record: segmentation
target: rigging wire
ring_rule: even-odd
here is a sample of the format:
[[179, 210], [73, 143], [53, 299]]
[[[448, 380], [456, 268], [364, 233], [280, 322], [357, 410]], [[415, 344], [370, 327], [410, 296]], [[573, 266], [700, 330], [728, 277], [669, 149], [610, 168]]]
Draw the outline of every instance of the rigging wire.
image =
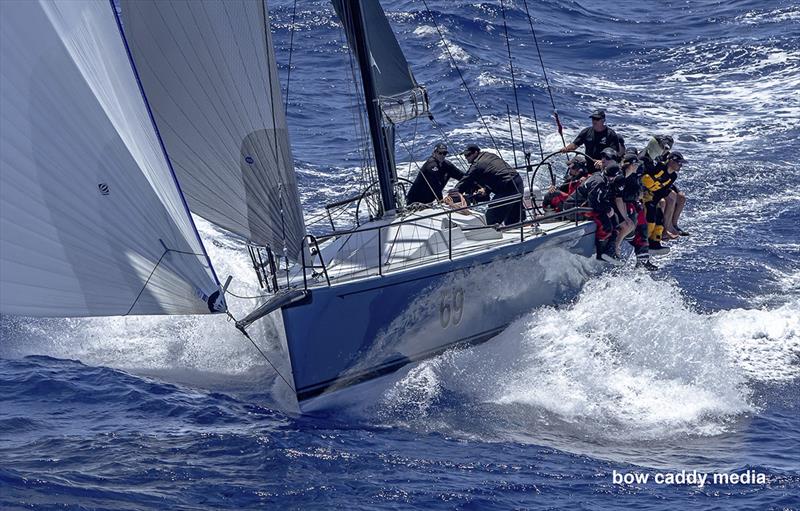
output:
[[294, 0], [291, 20], [290, 40], [288, 60], [287, 81], [286, 85], [285, 108], [285, 112], [288, 112], [290, 81], [292, 65], [293, 45], [295, 31], [296, 17], [297, 4], [297, 0]]
[[494, 148], [498, 153], [500, 152], [496, 142], [475, 99], [470, 89], [467, 84], [462, 72], [458, 66], [450, 50], [449, 44], [447, 43], [439, 26], [434, 17], [432, 12], [428, 6], [427, 0], [423, 0], [423, 3], [434, 25], [452, 64], [456, 70], [466, 91], [467, 92], [490, 139]]
[[[512, 85], [520, 134], [523, 154], [527, 155], [527, 151], [522, 126], [515, 75], [512, 54], [506, 18], [506, 12], [503, 0], [500, 0], [501, 11], [502, 15], [504, 32], [508, 55]], [[516, 167], [516, 154], [514, 157]]]
[[[256, 349], [259, 353], [267, 362], [284, 383], [291, 389], [293, 393], [297, 393], [295, 389], [288, 381], [259, 346], [244, 329], [237, 327], [237, 328], [250, 342]], [[236, 318], [229, 312], [226, 312], [227, 316], [235, 323], [237, 322]]]
[[536, 133], [540, 150], [540, 154], [541, 160], [544, 160], [544, 156], [542, 143], [538, 123], [538, 119], [537, 117], [535, 103], [531, 97], [531, 105], [533, 110]]
[[510, 109], [509, 105], [507, 103], [507, 115], [509, 126], [509, 131], [511, 139], [512, 152], [514, 160], [514, 168], [518, 167], [518, 163], [516, 153], [514, 137], [513, 132], [513, 127]]
[[532, 21], [532, 18], [528, 9], [527, 0], [523, 0], [524, 7], [536, 48], [547, 89], [553, 110], [553, 114], [557, 125], [558, 132], [562, 140], [562, 143], [566, 146], [565, 139], [563, 133], [563, 128], [561, 123], [547, 75], [541, 52], [539, 47], [538, 40]]
[[[438, 123], [431, 112], [428, 112], [428, 118], [431, 122], [434, 127], [439, 131], [441, 135], [448, 147], [454, 147], [451, 143], [449, 138], [443, 128]], [[456, 156], [462, 166], [467, 169], [471, 166], [470, 165], [463, 156], [460, 152], [455, 152]]]
[[408, 149], [407, 145], [399, 134], [395, 133], [397, 139], [407, 152], [409, 152], [411, 159], [409, 162], [409, 177], [410, 175], [410, 166], [412, 162], [415, 164], [418, 170], [418, 175], [422, 177], [428, 187], [435, 197], [437, 194], [430, 182], [423, 172], [421, 167], [417, 161], [413, 159], [413, 155]]

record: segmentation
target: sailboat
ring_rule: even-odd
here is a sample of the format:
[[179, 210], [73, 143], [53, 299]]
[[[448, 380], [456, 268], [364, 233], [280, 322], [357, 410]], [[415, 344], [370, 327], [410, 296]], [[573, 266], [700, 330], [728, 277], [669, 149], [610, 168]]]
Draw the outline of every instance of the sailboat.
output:
[[374, 208], [370, 220], [323, 235], [307, 234], [297, 184], [265, 0], [211, 2], [136, 0], [42, 0], [0, 3], [0, 29], [2, 218], [0, 313], [33, 316], [95, 316], [228, 313], [225, 284], [218, 277], [191, 216], [198, 215], [243, 241], [266, 297], [235, 325], [257, 345], [267, 335], [262, 318], [275, 315], [283, 327], [284, 376], [303, 411], [322, 407], [378, 378], [454, 347], [484, 342], [532, 307], [557, 303], [582, 284], [574, 269], [594, 254], [594, 225], [576, 216], [534, 214], [533, 219], [510, 226], [487, 225], [481, 214], [434, 204], [422, 209], [404, 206], [395, 164], [394, 131], [396, 124], [428, 114], [429, 96], [415, 78], [377, 0], [332, 0], [358, 67], [377, 179], [356, 200]]

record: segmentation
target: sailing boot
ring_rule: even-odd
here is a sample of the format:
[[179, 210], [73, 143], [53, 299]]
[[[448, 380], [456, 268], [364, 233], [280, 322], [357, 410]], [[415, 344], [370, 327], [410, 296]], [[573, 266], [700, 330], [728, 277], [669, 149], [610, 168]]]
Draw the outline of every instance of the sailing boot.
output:
[[648, 244], [649, 254], [654, 255], [664, 255], [670, 252], [670, 248], [669, 247], [662, 245], [660, 241], [656, 241], [650, 240]]
[[635, 269], [643, 269], [649, 271], [654, 271], [659, 269], [659, 267], [653, 264], [650, 260], [649, 253], [648, 251], [644, 251], [644, 252], [636, 254], [636, 262]]

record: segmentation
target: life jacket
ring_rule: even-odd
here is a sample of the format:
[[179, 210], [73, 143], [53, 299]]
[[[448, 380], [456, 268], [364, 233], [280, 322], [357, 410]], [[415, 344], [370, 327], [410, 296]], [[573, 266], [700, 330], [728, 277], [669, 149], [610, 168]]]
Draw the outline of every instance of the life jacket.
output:
[[644, 202], [649, 202], [655, 200], [659, 200], [667, 195], [671, 186], [675, 182], [676, 175], [670, 173], [667, 169], [666, 163], [660, 163], [651, 171], [646, 170], [642, 177], [641, 181], [646, 190], [643, 198]]

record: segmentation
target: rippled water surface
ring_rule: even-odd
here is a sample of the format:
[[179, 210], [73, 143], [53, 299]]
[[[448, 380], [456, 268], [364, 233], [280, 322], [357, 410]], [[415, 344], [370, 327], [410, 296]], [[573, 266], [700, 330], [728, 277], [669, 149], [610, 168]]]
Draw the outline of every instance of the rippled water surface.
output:
[[[285, 385], [224, 318], [2, 319], [0, 351], [0, 508], [69, 509], [431, 508], [442, 509], [576, 508], [595, 509], [799, 509], [800, 499], [800, 165], [795, 154], [800, 128], [800, 7], [792, 2], [620, 2], [610, 5], [579, 1], [529, 2], [554, 99], [569, 139], [586, 124], [592, 108], [606, 107], [609, 122], [631, 145], [642, 147], [651, 133], [672, 133], [687, 160], [678, 183], [690, 198], [681, 224], [693, 235], [672, 244], [672, 253], [657, 260], [662, 270], [648, 276], [625, 270], [591, 279], [572, 304], [528, 311], [489, 343], [426, 360], [383, 383], [377, 399], [314, 416], [299, 416], [288, 409]], [[465, 92], [447, 50], [454, 56], [504, 157], [514, 159], [505, 108], [515, 109], [499, 2], [448, 2], [406, 0], [382, 2], [418, 80], [427, 85], [439, 131], [424, 120], [399, 129], [399, 173], [413, 178], [416, 165], [444, 135], [457, 147], [472, 141], [490, 147], [491, 140]], [[310, 220], [329, 202], [357, 192], [361, 162], [354, 125], [350, 68], [343, 37], [327, 2], [299, 2], [289, 90], [289, 121], [303, 199]], [[540, 153], [530, 101], [536, 103], [543, 153], [562, 147], [522, 1], [505, 1], [526, 149]], [[681, 472], [758, 473], [767, 478], [764, 484], [614, 485], [613, 473]], [[213, 226], [198, 222], [219, 274], [233, 274], [236, 293], [254, 293], [246, 253]], [[286, 85], [292, 1], [271, 1], [274, 33]], [[266, 352], [277, 357], [276, 334], [263, 341]], [[248, 300], [231, 301], [236, 316], [252, 307]], [[522, 158], [519, 130], [513, 134], [517, 157]]]

